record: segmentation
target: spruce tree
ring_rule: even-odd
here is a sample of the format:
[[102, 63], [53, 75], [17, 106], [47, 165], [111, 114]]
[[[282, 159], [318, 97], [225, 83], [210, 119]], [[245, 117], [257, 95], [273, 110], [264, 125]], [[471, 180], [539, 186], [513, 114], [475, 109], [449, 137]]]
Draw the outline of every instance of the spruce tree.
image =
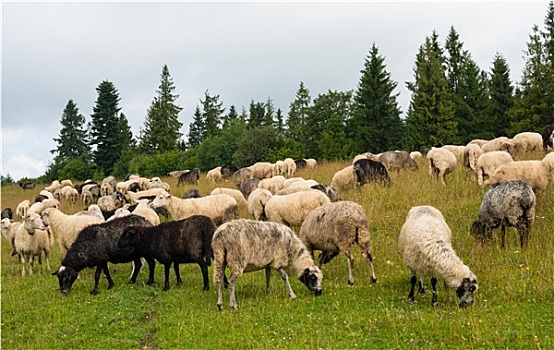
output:
[[350, 122], [351, 138], [357, 147], [354, 151], [360, 153], [369, 151], [377, 153], [399, 147], [403, 132], [403, 124], [400, 116], [401, 112], [397, 101], [398, 93], [394, 92], [398, 84], [391, 79], [391, 75], [387, 70], [384, 62], [385, 58], [379, 54], [378, 48], [373, 44], [365, 60], [364, 65], [354, 98], [353, 114]]
[[199, 106], [197, 106], [194, 113], [193, 117], [193, 121], [189, 125], [189, 132], [187, 136], [187, 147], [193, 148], [201, 144], [205, 137], [206, 133], [203, 117]]
[[439, 146], [451, 143], [455, 140], [457, 124], [454, 118], [452, 101], [443, 64], [444, 60], [441, 49], [437, 45], [437, 37], [434, 35], [425, 39], [425, 43], [420, 47], [416, 59], [416, 65], [414, 69], [415, 82], [410, 82], [406, 84], [412, 95], [406, 119], [406, 145], [409, 149], [422, 151], [426, 148], [433, 146]]
[[546, 104], [547, 111], [544, 112], [551, 115], [549, 123], [554, 123], [554, 2], [550, 0], [544, 23], [544, 29], [542, 32], [542, 37], [544, 42], [545, 60], [546, 67], [544, 84]]
[[491, 126], [490, 131], [492, 131], [494, 137], [507, 136], [510, 125], [510, 118], [508, 111], [513, 107], [514, 89], [510, 79], [510, 70], [507, 61], [501, 54], [497, 53], [494, 58], [491, 69], [489, 87], [491, 103], [491, 109], [490, 113], [491, 117]]
[[69, 100], [63, 112], [60, 122], [62, 126], [59, 136], [60, 137], [52, 139], [58, 144], [55, 150], [51, 150], [51, 153], [56, 154], [56, 162], [63, 162], [78, 158], [82, 158], [85, 160], [89, 160], [91, 151], [88, 143], [86, 126], [85, 121], [85, 117], [79, 113], [79, 111], [73, 100]]
[[249, 113], [248, 128], [252, 128], [266, 125], [266, 111], [264, 103], [260, 102], [254, 102], [252, 99], [249, 109]]
[[233, 105], [232, 104], [229, 108], [229, 112], [225, 115], [223, 117], [223, 124], [222, 129], [224, 129], [229, 126], [230, 123], [235, 120], [239, 119], [239, 115], [238, 114], [235, 106]]
[[178, 119], [178, 115], [182, 108], [175, 103], [179, 96], [174, 93], [175, 88], [168, 69], [167, 65], [164, 64], [161, 75], [161, 80], [157, 94], [147, 112], [147, 116], [144, 124], [144, 128], [139, 146], [142, 152], [149, 154], [161, 153], [177, 149], [179, 141], [182, 135], [180, 131], [182, 124]]
[[119, 104], [120, 99], [117, 90], [111, 81], [102, 81], [96, 89], [98, 96], [93, 110], [91, 131], [92, 137], [91, 143], [95, 148], [93, 152], [93, 159], [100, 171], [107, 175], [111, 173], [115, 162], [120, 158], [122, 149], [120, 148], [122, 144], [121, 131], [122, 124], [119, 114], [120, 109]]
[[202, 114], [206, 135], [204, 136], [209, 137], [215, 135], [217, 135], [220, 129], [220, 125], [222, 122], [222, 117], [225, 109], [222, 106], [222, 102], [219, 102], [219, 95], [210, 96], [207, 90], [205, 93], [204, 99], [201, 103], [203, 108], [203, 112]]
[[288, 118], [286, 123], [287, 127], [288, 137], [300, 144], [300, 145], [305, 153], [306, 141], [306, 119], [310, 111], [311, 98], [308, 89], [305, 87], [303, 82], [300, 82], [299, 88], [296, 94], [295, 99], [290, 105], [289, 110]]

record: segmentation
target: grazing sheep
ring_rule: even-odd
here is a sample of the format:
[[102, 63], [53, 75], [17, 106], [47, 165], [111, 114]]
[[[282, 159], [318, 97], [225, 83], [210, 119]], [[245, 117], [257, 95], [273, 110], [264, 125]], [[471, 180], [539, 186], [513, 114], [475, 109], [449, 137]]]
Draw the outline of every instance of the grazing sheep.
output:
[[484, 178], [489, 177], [493, 173], [496, 168], [505, 163], [513, 162], [512, 156], [508, 152], [504, 151], [493, 151], [484, 153], [478, 157], [476, 164], [476, 171], [478, 184], [483, 187]]
[[84, 190], [81, 194], [81, 198], [82, 202], [86, 205], [89, 205], [93, 203], [94, 202], [94, 198], [92, 192], [88, 190]]
[[100, 186], [100, 195], [103, 196], [107, 196], [111, 195], [114, 191], [115, 187], [113, 187], [110, 183], [106, 183], [102, 182], [102, 183]]
[[359, 204], [348, 201], [342, 201], [340, 202], [328, 204], [315, 209], [307, 216], [299, 231], [299, 236], [313, 256], [313, 250], [320, 250], [319, 261], [319, 266], [330, 261], [341, 252], [347, 256], [349, 272], [348, 285], [354, 285], [354, 276], [353, 272], [354, 264], [354, 259], [351, 250], [352, 245], [356, 243], [360, 246], [361, 256], [368, 264], [372, 283], [376, 282], [371, 251], [371, 242], [368, 221], [363, 209]]
[[440, 179], [441, 183], [445, 186], [447, 185], [445, 181], [446, 175], [454, 171], [456, 167], [457, 163], [456, 156], [450, 151], [446, 149], [442, 148], [432, 148], [427, 154], [427, 158], [429, 162], [429, 174], [432, 178], [436, 179]]
[[167, 174], [167, 175], [178, 179], [182, 174], [191, 171], [188, 169], [183, 169], [185, 170], [172, 171], [168, 173]]
[[250, 179], [254, 178], [253, 177], [252, 171], [248, 168], [242, 168], [233, 173], [232, 177], [232, 181], [238, 189], [240, 187], [243, 181]]
[[343, 191], [347, 189], [352, 188], [356, 185], [357, 179], [355, 173], [353, 169], [353, 165], [350, 165], [338, 171], [333, 175], [331, 183], [334, 186], [340, 191]]
[[181, 198], [183, 199], [196, 198], [200, 198], [202, 197], [200, 191], [197, 189], [191, 189], [185, 192], [184, 192]]
[[505, 241], [506, 226], [515, 227], [519, 234], [521, 248], [527, 247], [528, 238], [530, 229], [534, 222], [536, 197], [531, 187], [526, 182], [517, 180], [515, 181], [508, 181], [491, 188], [485, 194], [478, 215], [478, 219], [473, 222], [470, 233], [475, 237], [479, 238], [484, 241], [492, 239], [492, 230], [501, 226], [501, 246], [504, 247]]
[[97, 202], [97, 204], [100, 208], [101, 210], [106, 211], [111, 211], [121, 207], [125, 204], [125, 197], [122, 192], [117, 191], [108, 196], [100, 197]]
[[26, 190], [30, 189], [34, 189], [35, 187], [35, 183], [31, 182], [20, 182], [19, 185], [22, 189]]
[[451, 244], [451, 238], [452, 234], [440, 211], [430, 206], [420, 206], [411, 208], [402, 227], [398, 241], [398, 246], [411, 273], [411, 288], [408, 298], [414, 302], [414, 290], [417, 280], [416, 273], [420, 276], [419, 294], [424, 293], [423, 282], [424, 277], [431, 277], [432, 295], [432, 306], [437, 304], [437, 294], [436, 289], [437, 277], [443, 278], [447, 286], [455, 290], [459, 307], [465, 307], [471, 305], [474, 299], [474, 294], [478, 288], [477, 278], [456, 254]]
[[266, 162], [258, 162], [248, 167], [250, 169], [252, 173], [252, 177], [260, 179], [269, 178], [273, 177], [274, 173], [274, 168], [275, 168], [274, 164]]
[[471, 140], [468, 144], [475, 144], [479, 146], [480, 147], [481, 147], [488, 142], [488, 140], [480, 139], [475, 139]]
[[150, 185], [149, 189], [162, 189], [168, 192], [169, 194], [171, 189], [169, 184], [168, 183], [163, 181], [158, 177], [155, 177], [150, 180]]
[[1, 215], [1, 219], [5, 219], [6, 218], [12, 220], [13, 220], [13, 212], [11, 208], [6, 208], [2, 210]]
[[515, 180], [521, 180], [527, 182], [532, 188], [534, 192], [538, 195], [545, 191], [554, 174], [554, 153], [548, 153], [541, 161], [537, 160], [525, 161], [516, 161], [503, 164], [498, 167], [491, 175], [488, 180], [484, 182], [484, 186], [492, 185], [493, 186], [506, 181]]
[[236, 166], [228, 164], [221, 167], [221, 174], [223, 179], [226, 179], [232, 177], [235, 172], [239, 170]]
[[331, 202], [336, 202], [341, 200], [340, 195], [338, 191], [335, 186], [331, 184], [329, 185], [318, 184], [313, 186], [309, 188], [319, 190], [326, 194], [329, 198]]
[[248, 198], [247, 207], [248, 212], [257, 220], [266, 220], [267, 218], [265, 212], [265, 206], [269, 200], [273, 195], [268, 189], [258, 188], [251, 193]]
[[77, 214], [69, 215], [65, 214], [56, 208], [48, 208], [43, 210], [42, 217], [44, 222], [57, 236], [61, 253], [65, 254], [76, 239], [80, 231], [86, 227], [95, 224], [103, 222], [104, 220], [92, 215], [86, 216]]
[[[154, 262], [154, 259], [164, 265], [165, 280], [163, 291], [169, 290], [169, 275], [171, 264], [173, 263], [178, 285], [182, 284], [179, 268], [179, 264], [186, 263], [197, 263], [202, 270], [204, 290], [209, 290], [208, 268], [211, 264], [213, 256], [211, 245], [213, 235], [217, 227], [211, 218], [201, 215], [195, 215], [182, 220], [163, 223], [158, 226], [150, 227], [131, 226], [125, 229], [118, 242], [118, 249], [125, 250], [131, 248], [139, 255], [149, 261]], [[150, 271], [154, 272], [154, 266], [150, 266]], [[154, 283], [153, 277], [148, 283]]]
[[219, 166], [207, 172], [206, 177], [206, 179], [214, 183], [218, 182], [222, 180], [221, 167]]
[[228, 286], [230, 297], [230, 308], [237, 309], [235, 297], [235, 287], [238, 277], [245, 272], [250, 272], [265, 269], [266, 281], [266, 292], [269, 293], [271, 268], [276, 269], [280, 274], [285, 284], [289, 297], [293, 299], [297, 298], [290, 285], [285, 269], [289, 269], [318, 297], [322, 292], [322, 280], [323, 276], [320, 270], [314, 263], [313, 259], [303, 243], [289, 227], [275, 223], [241, 219], [224, 224], [215, 231], [212, 241], [212, 246], [214, 258], [214, 283], [218, 288], [218, 299], [217, 304], [218, 310], [222, 311], [222, 287], [227, 265], [231, 272], [228, 282]]
[[33, 213], [25, 217], [23, 223], [19, 225], [13, 234], [13, 247], [14, 251], [11, 256], [19, 255], [22, 267], [22, 276], [25, 276], [25, 271], [26, 259], [29, 263], [28, 272], [29, 276], [33, 274], [33, 265], [35, 256], [40, 256], [44, 252], [47, 269], [50, 273], [49, 257], [50, 251], [50, 239], [45, 226], [39, 214]]
[[45, 190], [51, 193], [53, 193], [58, 189], [62, 187], [59, 181], [58, 180], [54, 180], [51, 184], [51, 185], [45, 188]]
[[184, 219], [193, 215], [205, 215], [211, 218], [218, 225], [231, 220], [239, 218], [239, 213], [237, 201], [232, 197], [226, 194], [222, 194], [204, 197], [203, 198], [183, 199], [173, 196], [167, 193], [161, 193], [153, 200], [151, 204], [153, 208], [166, 208], [174, 220], [179, 220]]
[[293, 177], [297, 169], [296, 162], [291, 158], [286, 158], [283, 162], [284, 170], [284, 174], [286, 178], [290, 178]]
[[404, 151], [388, 151], [382, 153], [379, 157], [379, 161], [385, 166], [388, 172], [396, 170], [398, 172], [402, 169], [406, 169], [417, 170], [418, 166], [414, 159], [411, 158], [408, 152]]
[[306, 164], [308, 169], [314, 169], [317, 165], [317, 161], [315, 159], [311, 158], [310, 159], [306, 159]]
[[541, 134], [533, 132], [523, 132], [515, 135], [512, 139], [514, 144], [514, 148], [515, 152], [523, 153], [536, 152], [540, 151], [543, 147], [543, 140]]
[[79, 198], [79, 194], [77, 190], [75, 188], [71, 187], [63, 187], [69, 189], [64, 192], [64, 198], [71, 204], [75, 204]]
[[266, 204], [265, 209], [267, 220], [291, 226], [296, 226], [300, 227], [308, 214], [314, 209], [320, 206], [331, 203], [329, 197], [320, 191], [316, 190], [309, 190], [286, 195], [273, 195]]
[[373, 182], [373, 181], [381, 183], [384, 186], [390, 186], [391, 181], [389, 175], [385, 166], [381, 162], [368, 159], [359, 159], [354, 163], [353, 168], [354, 173], [356, 177], [357, 185], [362, 186], [366, 183]]
[[[95, 280], [94, 288], [89, 294], [96, 295], [99, 291], [98, 286], [101, 273], [103, 271], [108, 281], [108, 289], [112, 288], [114, 284], [109, 272], [108, 266], [108, 262], [116, 264], [121, 263], [134, 262], [134, 269], [129, 283], [135, 283], [139, 271], [142, 264], [140, 257], [133, 249], [118, 249], [118, 242], [124, 230], [130, 226], [150, 226], [150, 223], [140, 216], [134, 215], [130, 215], [107, 222], [86, 227], [79, 233], [77, 238], [63, 259], [60, 268], [52, 274], [58, 277], [60, 290], [64, 296], [68, 294], [80, 271], [87, 267], [96, 267], [94, 278]], [[154, 262], [146, 259], [150, 268], [149, 281], [153, 279], [153, 267]]]
[[457, 164], [463, 164], [465, 146], [453, 145], [445, 145], [440, 148], [445, 149], [446, 149], [450, 151], [455, 155]]
[[13, 252], [15, 252], [14, 246], [15, 234], [19, 228], [19, 226], [23, 225], [23, 222], [13, 222], [11, 219], [7, 218], [2, 218], [1, 221], [1, 228], [2, 234], [7, 241], [9, 242]]
[[21, 201], [16, 208], [16, 215], [17, 215], [22, 219], [26, 217], [27, 215], [27, 213], [31, 205], [31, 203], [29, 200], [25, 199], [26, 200]]
[[352, 164], [361, 159], [370, 159], [374, 161], [378, 161], [380, 155], [376, 155], [370, 152], [366, 152], [361, 154], [356, 155], [352, 161]]
[[133, 215], [138, 215], [145, 218], [146, 220], [154, 226], [160, 225], [160, 218], [157, 212], [149, 205], [150, 201], [146, 199], [141, 200], [137, 200], [137, 206], [131, 211]]
[[409, 152], [411, 153], [409, 154], [411, 158], [415, 160], [418, 159], [422, 158], [422, 156], [421, 152], [417, 151], [411, 151], [413, 152]]
[[514, 147], [514, 142], [510, 139], [506, 137], [498, 137], [487, 142], [481, 146], [482, 151], [485, 153], [493, 151], [505, 151], [513, 155], [515, 146]]
[[269, 190], [272, 194], [276, 193], [284, 187], [284, 183], [286, 182], [286, 178], [281, 175], [277, 175], [273, 177], [268, 179], [264, 179], [260, 180], [258, 184], [258, 188], [261, 188]]
[[477, 172], [477, 161], [479, 157], [483, 154], [483, 152], [480, 146], [474, 143], [470, 143], [465, 146], [464, 152], [463, 163], [466, 168], [471, 173], [471, 177], [474, 179]]
[[29, 208], [27, 214], [34, 213], [41, 215], [43, 210], [47, 208], [55, 208], [59, 209], [60, 208], [60, 204], [58, 200], [54, 199], [46, 199], [41, 202], [37, 202], [32, 204]]
[[296, 167], [296, 169], [300, 169], [305, 168], [307, 167], [307, 163], [305, 159], [297, 159], [295, 160], [294, 160]]
[[234, 189], [228, 188], [224, 188], [218, 187], [220, 188], [216, 188], [209, 194], [212, 195], [225, 194], [229, 195], [234, 198], [239, 206], [240, 207], [246, 208], [247, 206], [247, 202], [245, 197], [242, 193], [241, 191]]
[[158, 194], [163, 193], [169, 193], [169, 192], [161, 188], [156, 188], [152, 189], [149, 189], [144, 191], [134, 192], [128, 192], [126, 196], [127, 200], [131, 203], [137, 203], [139, 200], [144, 199], [151, 199], [155, 198]]
[[251, 178], [242, 181], [239, 187], [240, 192], [244, 195], [245, 199], [246, 197], [247, 199], [251, 192], [255, 190], [258, 186], [260, 181], [260, 179], [256, 178]]
[[286, 175], [285, 164], [284, 166], [284, 161], [279, 160], [275, 162], [274, 175]]
[[546, 154], [548, 151], [548, 147], [553, 148], [554, 148], [553, 142], [554, 128], [554, 124], [550, 124], [548, 125], [547, 125], [542, 129], [540, 133], [541, 134], [543, 149]]
[[189, 172], [184, 173], [180, 175], [177, 184], [178, 186], [183, 184], [185, 183], [189, 183], [197, 185], [200, 177], [200, 170], [199, 168], [195, 168]]

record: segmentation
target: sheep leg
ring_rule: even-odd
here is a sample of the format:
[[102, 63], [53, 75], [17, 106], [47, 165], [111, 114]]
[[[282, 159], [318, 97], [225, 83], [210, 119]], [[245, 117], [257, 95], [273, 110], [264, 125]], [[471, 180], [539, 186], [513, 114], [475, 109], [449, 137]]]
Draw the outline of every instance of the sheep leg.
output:
[[179, 264], [176, 262], [174, 262], [174, 270], [176, 275], [177, 285], [182, 285], [182, 280], [180, 274], [179, 268]]
[[373, 259], [372, 254], [368, 252], [362, 252], [362, 258], [363, 258], [367, 261], [369, 268], [371, 280], [372, 283], [378, 282], [377, 281], [374, 270]]
[[353, 272], [354, 266], [354, 260], [351, 252], [349, 251], [351, 250], [346, 250], [344, 253], [347, 258], [348, 264], [349, 275], [348, 280], [348, 285], [351, 286], [354, 284], [354, 276]]
[[25, 268], [25, 259], [23, 254], [20, 254], [20, 261], [22, 265], [22, 277], [25, 277], [26, 273]]
[[419, 280], [419, 283], [418, 294], [425, 294], [424, 282], [424, 278], [421, 276]]
[[34, 257], [33, 255], [30, 255], [28, 260], [29, 262], [29, 276], [32, 276], [33, 274]]
[[[145, 283], [148, 285], [154, 284], [154, 278], [155, 264], [155, 260], [151, 258], [150, 258], [146, 260], [148, 264], [149, 268], [149, 277], [147, 282]], [[136, 281], [136, 277], [135, 275], [135, 279]], [[138, 275], [138, 272], [137, 273]]]
[[132, 263], [132, 272], [129, 281], [130, 284], [134, 284], [136, 281], [137, 276], [140, 271], [142, 266], [142, 261], [141, 263], [140, 259], [135, 259]]
[[271, 272], [271, 268], [268, 266], [265, 267], [266, 285], [266, 294], [269, 294], [270, 290], [270, 284]]
[[94, 288], [90, 293], [92, 295], [97, 295], [99, 291], [98, 287], [99, 285], [99, 280], [103, 267], [104, 266], [98, 265], [96, 268], [94, 277], [95, 281]]
[[293, 291], [291, 287], [289, 282], [288, 277], [285, 270], [281, 267], [279, 267], [278, 270], [284, 282], [289, 296], [292, 300], [296, 299], [296, 296]]
[[169, 264], [164, 264], [164, 276], [165, 278], [163, 291], [165, 291], [169, 290], [169, 276], [171, 265], [171, 263], [167, 263]]
[[206, 262], [202, 259], [200, 259], [199, 264], [202, 272], [203, 280], [203, 290], [205, 291], [209, 290], [209, 283], [208, 270], [208, 266]]
[[517, 227], [520, 238], [520, 244], [521, 248], [525, 248], [527, 245], [528, 238], [529, 232], [529, 226], [527, 223], [523, 223], [523, 224]]
[[49, 263], [49, 253], [45, 252], [45, 259], [48, 273], [49, 272], [51, 272], [51, 269]]
[[410, 278], [411, 288], [408, 297], [408, 299], [412, 302], [416, 301], [415, 300], [415, 286], [417, 282], [417, 278], [415, 272], [416, 271], [411, 271], [411, 280]]
[[437, 305], [437, 291], [436, 289], [437, 279], [436, 277], [432, 277], [431, 279], [432, 293], [432, 304], [433, 306]]
[[104, 263], [103, 270], [105, 275], [108, 281], [108, 285], [107, 289], [109, 289], [113, 288], [114, 284], [113, 278], [112, 280], [109, 270], [107, 262], [105, 265]]
[[228, 287], [230, 295], [230, 306], [231, 308], [236, 310], [237, 306], [235, 296], [235, 288], [236, 282], [240, 274], [233, 271], [232, 270], [228, 283], [229, 283]]
[[504, 248], [505, 246], [505, 241], [506, 227], [504, 223], [501, 226], [501, 248]]

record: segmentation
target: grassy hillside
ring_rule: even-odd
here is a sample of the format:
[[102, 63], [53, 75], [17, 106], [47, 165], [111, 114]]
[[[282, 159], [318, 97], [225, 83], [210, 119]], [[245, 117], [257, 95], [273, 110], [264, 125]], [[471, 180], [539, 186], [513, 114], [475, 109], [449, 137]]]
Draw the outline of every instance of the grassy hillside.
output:
[[[554, 349], [554, 194], [551, 187], [538, 199], [536, 220], [531, 232], [529, 246], [524, 251], [519, 248], [516, 230], [508, 229], [506, 249], [500, 249], [498, 238], [493, 244], [483, 246], [469, 236], [469, 227], [476, 218], [484, 191], [460, 169], [449, 175], [446, 188], [430, 180], [425, 161], [420, 161], [420, 170], [391, 173], [392, 187], [369, 185], [342, 193], [343, 199], [355, 201], [363, 206], [370, 222], [378, 283], [370, 285], [368, 269], [355, 248], [355, 286], [347, 286], [347, 258], [340, 256], [324, 267], [323, 296], [315, 297], [293, 276], [290, 282], [299, 299], [289, 300], [280, 277], [273, 273], [271, 294], [264, 293], [265, 278], [263, 271], [245, 274], [237, 281], [236, 294], [239, 308], [236, 312], [228, 308], [228, 291], [224, 291], [224, 310], [217, 312], [217, 291], [212, 284], [212, 271], [210, 267], [210, 291], [203, 292], [200, 268], [195, 265], [180, 266], [184, 285], [178, 288], [172, 271], [170, 291], [163, 293], [163, 269], [158, 265], [155, 285], [147, 287], [145, 270], [140, 274], [136, 285], [127, 284], [131, 264], [113, 266], [115, 287], [107, 291], [105, 278], [101, 279], [99, 296], [88, 295], [93, 287], [93, 270], [85, 270], [67, 298], [58, 291], [57, 278], [48, 273], [44, 265], [35, 265], [35, 275], [22, 278], [20, 265], [6, 241], [2, 239], [1, 302], [2, 349], [123, 349], [220, 348], [243, 349], [278, 348], [388, 349], [425, 348], [525, 348]], [[480, 288], [476, 295], [476, 304], [466, 309], [457, 308], [454, 293], [439, 283], [438, 306], [431, 307], [431, 292], [416, 297], [414, 305], [407, 301], [410, 275], [397, 248], [397, 238], [409, 208], [417, 205], [432, 205], [441, 210], [453, 233], [453, 245], [458, 254], [478, 277]], [[301, 170], [296, 174], [328, 184], [334, 173], [349, 164], [343, 163], [320, 164], [315, 170]], [[40, 189], [25, 191], [13, 185], [2, 188], [2, 206], [15, 208], [22, 199], [33, 199]], [[56, 270], [62, 258], [55, 242], [50, 266]], [[193, 186], [176, 187], [175, 179], [164, 179], [172, 185], [172, 193], [179, 195]], [[199, 189], [205, 196], [215, 187], [202, 178]], [[63, 201], [62, 210], [71, 213], [82, 209], [80, 204], [72, 207]], [[531, 157], [539, 159], [542, 153]], [[244, 209], [241, 215], [249, 217]]]

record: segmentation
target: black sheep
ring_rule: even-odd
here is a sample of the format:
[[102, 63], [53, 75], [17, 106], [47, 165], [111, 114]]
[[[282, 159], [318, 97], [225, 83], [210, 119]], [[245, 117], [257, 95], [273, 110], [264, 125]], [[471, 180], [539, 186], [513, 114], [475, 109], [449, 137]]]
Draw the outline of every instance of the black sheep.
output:
[[547, 153], [548, 147], [554, 148], [553, 141], [554, 124], [550, 124], [548, 125], [547, 125], [542, 129], [540, 133], [543, 141], [543, 148], [545, 153]]
[[35, 183], [31, 182], [20, 182], [19, 185], [21, 188], [25, 190], [30, 189], [34, 189], [35, 187]]
[[199, 190], [197, 189], [191, 189], [185, 192], [184, 192], [181, 198], [184, 199], [197, 198], [201, 198], [201, 194]]
[[239, 170], [238, 167], [237, 167], [233, 165], [225, 165], [223, 166], [222, 166], [220, 171], [221, 173], [222, 178], [227, 179], [225, 178], [230, 178], [235, 172]]
[[182, 283], [179, 270], [179, 263], [197, 263], [202, 270], [204, 290], [209, 290], [208, 270], [213, 254], [211, 246], [212, 237], [217, 227], [211, 218], [201, 215], [195, 215], [182, 220], [162, 223], [153, 227], [128, 227], [123, 233], [118, 243], [118, 248], [133, 250], [140, 256], [144, 257], [149, 262], [150, 270], [154, 272], [155, 264], [154, 259], [165, 266], [165, 276], [164, 291], [169, 290], [169, 270], [173, 262], [178, 286]]
[[1, 215], [1, 219], [7, 218], [11, 220], [13, 220], [13, 212], [11, 208], [6, 208], [2, 210]]
[[299, 169], [305, 168], [307, 165], [307, 163], [305, 159], [297, 159], [295, 160], [294, 160], [296, 167], [297, 171]]
[[197, 185], [198, 185], [198, 181], [200, 177], [200, 170], [199, 168], [195, 168], [192, 170], [184, 173], [180, 175], [178, 181], [177, 186], [181, 185], [184, 183], [191, 183]]
[[[68, 294], [80, 271], [87, 267], [96, 267], [94, 288], [91, 292], [92, 296], [98, 294], [98, 288], [100, 275], [103, 270], [108, 282], [108, 289], [112, 288], [114, 283], [109, 273], [108, 266], [108, 261], [114, 264], [132, 262], [136, 263], [129, 283], [135, 283], [139, 271], [142, 265], [140, 257], [133, 249], [118, 249], [118, 241], [124, 230], [130, 226], [151, 226], [151, 224], [142, 217], [137, 215], [130, 215], [107, 222], [86, 227], [81, 231], [63, 259], [60, 268], [52, 274], [57, 276], [59, 280], [60, 291], [65, 295]], [[150, 269], [149, 282], [153, 280], [154, 269]], [[147, 260], [150, 266], [154, 263]]]
[[389, 186], [391, 181], [388, 173], [385, 167], [381, 162], [368, 159], [360, 159], [355, 162], [353, 166], [354, 171], [357, 179], [358, 184], [361, 186], [366, 183], [373, 181], [381, 182], [384, 186]]

